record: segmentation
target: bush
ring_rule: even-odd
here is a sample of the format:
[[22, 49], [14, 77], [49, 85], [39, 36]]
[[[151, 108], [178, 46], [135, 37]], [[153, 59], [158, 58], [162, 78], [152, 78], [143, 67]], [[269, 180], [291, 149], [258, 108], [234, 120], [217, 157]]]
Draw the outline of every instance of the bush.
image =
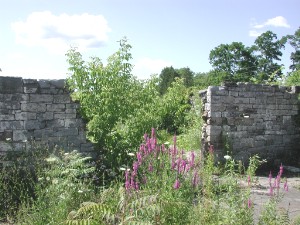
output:
[[42, 168], [38, 174], [38, 181], [35, 185], [35, 193], [36, 197], [34, 201], [29, 205], [23, 202], [22, 206], [18, 212], [17, 219], [19, 224], [58, 224], [64, 221], [69, 212], [79, 206], [81, 202], [91, 199], [95, 191], [91, 183], [90, 175], [92, 174], [95, 168], [87, 162], [92, 158], [88, 157], [84, 157], [76, 151], [73, 151], [69, 153], [61, 153], [51, 154], [48, 158], [43, 158], [48, 166]]

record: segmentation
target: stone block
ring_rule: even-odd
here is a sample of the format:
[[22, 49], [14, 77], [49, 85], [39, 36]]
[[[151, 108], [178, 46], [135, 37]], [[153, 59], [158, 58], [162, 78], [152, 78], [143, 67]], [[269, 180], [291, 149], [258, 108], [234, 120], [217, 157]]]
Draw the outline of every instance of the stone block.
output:
[[71, 103], [71, 99], [70, 95], [66, 94], [62, 95], [58, 95], [54, 97], [53, 102], [56, 103]]
[[42, 80], [44, 79], [40, 80], [39, 79], [38, 83], [40, 87], [40, 88], [45, 89], [46, 88], [50, 88], [51, 87], [51, 83], [50, 80]]
[[13, 130], [13, 141], [15, 141], [20, 142], [18, 141], [26, 142], [28, 139], [28, 131], [26, 130]]
[[65, 126], [65, 121], [62, 119], [57, 119], [53, 120], [50, 120], [46, 122], [46, 128], [60, 128]]
[[1, 77], [0, 75], [0, 93], [23, 93], [23, 85], [22, 78], [20, 77]]
[[57, 103], [53, 104], [47, 104], [47, 111], [52, 112], [65, 112], [66, 108], [66, 105], [61, 103], [59, 104], [60, 103]]
[[21, 103], [21, 110], [25, 112], [46, 112], [46, 104], [44, 103]]
[[46, 124], [45, 122], [42, 122], [38, 120], [28, 120], [24, 121], [24, 126], [26, 130], [36, 130], [45, 128]]
[[7, 130], [11, 130], [22, 129], [24, 128], [24, 122], [22, 121], [0, 121], [0, 132], [3, 132]]
[[52, 103], [53, 101], [53, 95], [45, 94], [30, 94], [30, 102], [34, 103], [37, 102], [43, 102], [50, 103], [48, 102]]
[[65, 80], [63, 79], [60, 79], [56, 80], [51, 80], [49, 81], [51, 86], [52, 86], [58, 89], [61, 89], [65, 88]]
[[37, 114], [34, 112], [28, 112], [16, 111], [15, 114], [15, 120], [33, 120], [37, 118]]
[[10, 101], [12, 102], [0, 102], [0, 109], [6, 109], [17, 110], [21, 109], [21, 104], [18, 102]]
[[77, 136], [78, 134], [78, 129], [76, 128], [60, 128], [52, 135], [55, 136], [63, 137], [70, 136]]
[[54, 132], [52, 129], [41, 129], [37, 130], [34, 130], [33, 137], [33, 139], [37, 140], [46, 139], [49, 137], [53, 136]]
[[80, 119], [66, 119], [64, 120], [65, 124], [66, 129], [67, 128], [71, 127], [75, 127], [80, 128], [85, 127], [85, 126], [82, 120]]
[[237, 97], [239, 96], [239, 92], [231, 90], [231, 91], [228, 92], [229, 97], [230, 96]]
[[237, 97], [239, 98], [235, 98], [234, 101], [235, 104], [249, 104], [250, 102], [249, 98], [245, 98]]
[[9, 121], [14, 120], [15, 120], [15, 116], [13, 114], [7, 115], [8, 114], [2, 115], [0, 113], [0, 121], [6, 121], [11, 120]]
[[78, 103], [72, 102], [73, 103], [65, 104], [66, 105], [66, 109], [79, 109], [80, 107], [80, 105]]
[[24, 89], [24, 93], [37, 93], [39, 89], [39, 85], [36, 79], [23, 79]]
[[54, 113], [52, 112], [46, 111], [48, 112], [41, 113], [37, 113], [37, 115], [36, 119], [38, 119], [40, 121], [53, 120], [54, 118]]
[[[12, 140], [13, 138], [13, 131], [9, 130], [5, 130], [5, 131], [0, 132], [0, 141], [4, 141], [4, 142], [8, 140]], [[1, 152], [1, 147], [0, 150]]]
[[70, 113], [72, 114], [68, 113], [69, 114], [65, 113], [54, 113], [54, 119], [74, 119], [76, 118], [76, 114], [74, 113]]

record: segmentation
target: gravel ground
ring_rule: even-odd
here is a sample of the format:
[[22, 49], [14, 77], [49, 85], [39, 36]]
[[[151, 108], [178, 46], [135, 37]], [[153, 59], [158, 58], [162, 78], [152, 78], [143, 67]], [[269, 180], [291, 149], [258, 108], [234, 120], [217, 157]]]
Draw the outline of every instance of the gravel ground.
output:
[[[282, 194], [279, 205], [278, 206], [280, 210], [287, 211], [290, 218], [292, 220], [300, 216], [300, 176], [294, 176], [292, 177], [287, 177], [288, 187], [288, 191], [283, 191], [283, 183], [281, 183], [280, 194]], [[263, 205], [270, 199], [269, 188], [269, 177], [259, 176], [254, 180], [256, 180], [254, 185], [252, 189], [251, 198], [254, 204], [254, 218], [257, 223], [258, 217], [263, 208]], [[284, 175], [282, 179], [284, 181]]]

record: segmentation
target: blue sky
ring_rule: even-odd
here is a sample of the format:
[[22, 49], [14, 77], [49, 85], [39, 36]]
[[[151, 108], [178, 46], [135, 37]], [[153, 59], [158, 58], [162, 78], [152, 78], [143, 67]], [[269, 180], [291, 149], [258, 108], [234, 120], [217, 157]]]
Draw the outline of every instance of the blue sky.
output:
[[[256, 36], [268, 30], [272, 31], [280, 37], [287, 34], [294, 34], [300, 25], [300, 0], [166, 0], [72, 0], [0, 0], [1, 5], [0, 10], [0, 66], [2, 70], [0, 76], [21, 76], [26, 78], [45, 79], [66, 79], [68, 66], [65, 55], [71, 45], [77, 45], [86, 60], [91, 56], [97, 56], [104, 60], [118, 49], [118, 41], [126, 35], [132, 47], [134, 69], [133, 74], [142, 79], [149, 78], [151, 74], [159, 73], [165, 67], [171, 65], [175, 68], [188, 67], [195, 72], [208, 72], [211, 68], [208, 58], [210, 50], [219, 45], [239, 41], [248, 46], [253, 44]], [[284, 52], [282, 63], [289, 67], [289, 52], [288, 48]]]

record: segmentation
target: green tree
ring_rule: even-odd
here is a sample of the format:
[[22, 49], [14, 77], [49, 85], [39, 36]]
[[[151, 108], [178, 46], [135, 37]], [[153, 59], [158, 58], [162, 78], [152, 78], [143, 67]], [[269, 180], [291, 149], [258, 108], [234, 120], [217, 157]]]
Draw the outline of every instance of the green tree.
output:
[[209, 86], [219, 86], [225, 79], [226, 81], [227, 73], [223, 71], [214, 70], [212, 70], [206, 73], [196, 73], [194, 77], [194, 86], [200, 89], [205, 89]]
[[[119, 50], [108, 58], [105, 66], [98, 57], [94, 57], [88, 62], [83, 61], [81, 54], [74, 48], [70, 49], [66, 55], [70, 66], [71, 73], [67, 80], [70, 89], [74, 91], [73, 95], [75, 99], [79, 100], [81, 107], [80, 109], [82, 114], [87, 120], [88, 136], [90, 140], [97, 144], [98, 148], [97, 152], [101, 158], [101, 163], [103, 163], [107, 169], [100, 174], [105, 174], [104, 179], [109, 178], [105, 175], [112, 174], [111, 169], [115, 170], [123, 164], [128, 162], [129, 158], [128, 153], [137, 148], [145, 132], [150, 132], [152, 127], [158, 127], [159, 120], [158, 115], [148, 116], [148, 114], [154, 112], [156, 102], [159, 95], [157, 88], [157, 81], [153, 80], [145, 82], [140, 81], [133, 77], [131, 73], [133, 67], [130, 63], [131, 57], [130, 51], [131, 47], [125, 38], [120, 41], [120, 46]], [[138, 123], [134, 124], [129, 122], [134, 118]], [[146, 110], [151, 108], [151, 112]], [[149, 113], [144, 115], [143, 112]]]
[[256, 73], [257, 61], [256, 57], [253, 54], [253, 48], [246, 47], [240, 42], [234, 42], [230, 44], [222, 44], [211, 50], [209, 57], [210, 63], [216, 71], [222, 71], [226, 73], [225, 79], [232, 81], [249, 81], [251, 77], [254, 77]]
[[180, 77], [180, 75], [172, 66], [170, 67], [165, 67], [161, 72], [159, 76], [160, 80], [159, 85], [159, 91], [161, 95], [165, 94], [168, 88], [169, 87], [170, 87], [172, 82], [174, 81], [176, 77]]
[[284, 38], [278, 40], [277, 35], [271, 31], [267, 31], [256, 38], [255, 43], [253, 47], [257, 53], [258, 61], [258, 74], [257, 78], [259, 82], [270, 81], [272, 82], [277, 80], [277, 79], [282, 77], [282, 71], [281, 69], [282, 65], [280, 65], [275, 61], [280, 61], [281, 59], [282, 53], [281, 49], [284, 48], [285, 43], [286, 39]]
[[190, 87], [194, 85], [193, 84], [194, 72], [188, 67], [184, 67], [186, 68], [181, 68], [176, 70], [180, 77], [181, 78], [183, 79], [184, 83], [184, 84], [186, 87]]
[[295, 70], [297, 71], [294, 71], [290, 73], [289, 74], [287, 77], [285, 81], [285, 85], [292, 86], [300, 86], [300, 70]]
[[167, 91], [161, 98], [161, 100], [158, 104], [157, 109], [159, 109], [157, 113], [160, 115], [161, 120], [159, 128], [163, 130], [167, 130], [169, 133], [174, 134], [174, 133], [179, 134], [180, 132], [179, 128], [186, 124], [186, 116], [191, 107], [190, 101], [190, 89], [185, 86], [183, 78], [175, 78], [174, 82], [168, 87]]
[[294, 35], [288, 35], [287, 38], [290, 45], [294, 48], [294, 52], [291, 53], [290, 58], [292, 62], [291, 66], [290, 64], [290, 69], [293, 71], [300, 70], [300, 27], [295, 31]]

